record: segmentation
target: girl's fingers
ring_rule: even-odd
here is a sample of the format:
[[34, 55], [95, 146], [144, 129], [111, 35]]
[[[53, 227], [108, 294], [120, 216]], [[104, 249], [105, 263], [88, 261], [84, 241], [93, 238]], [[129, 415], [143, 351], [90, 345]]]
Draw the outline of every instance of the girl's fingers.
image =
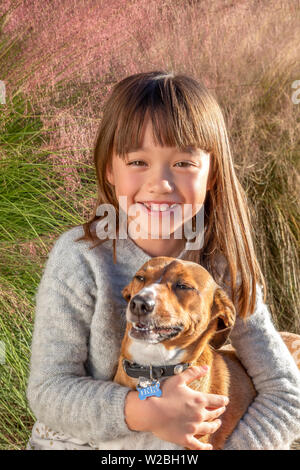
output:
[[203, 376], [207, 373], [208, 369], [204, 367], [197, 366], [193, 366], [188, 368], [184, 371], [177, 375], [177, 379], [179, 384], [185, 384], [187, 385], [192, 382], [196, 379]]
[[226, 411], [226, 407], [222, 407], [217, 409], [211, 410], [206, 410], [207, 415], [206, 413], [205, 421], [212, 421], [219, 417], [222, 414]]
[[212, 450], [213, 448], [214, 447], [210, 444], [203, 443], [200, 441], [194, 436], [192, 436], [189, 441], [189, 442], [185, 447], [190, 450]]
[[198, 436], [200, 437], [207, 434], [211, 434], [217, 431], [218, 430], [222, 423], [222, 421], [218, 419], [214, 420], [216, 421], [210, 422], [205, 422], [200, 424], [199, 427], [197, 434], [196, 433], [195, 437]]
[[218, 408], [226, 406], [229, 402], [229, 401], [228, 397], [222, 395], [212, 394], [203, 393], [202, 396], [205, 396], [205, 405], [204, 403], [205, 408]]

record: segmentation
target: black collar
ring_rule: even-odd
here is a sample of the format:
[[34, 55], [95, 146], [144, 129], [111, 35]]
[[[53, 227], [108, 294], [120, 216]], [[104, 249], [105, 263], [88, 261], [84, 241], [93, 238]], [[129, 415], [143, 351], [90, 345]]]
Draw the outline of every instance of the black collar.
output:
[[[188, 363], [181, 363], [173, 365], [152, 366], [152, 379], [158, 379], [161, 377], [173, 376], [183, 371], [188, 368], [192, 364]], [[150, 372], [150, 367], [140, 365], [136, 363], [131, 362], [123, 358], [123, 368], [127, 375], [131, 377], [138, 378], [142, 376], [143, 377], [151, 379]]]

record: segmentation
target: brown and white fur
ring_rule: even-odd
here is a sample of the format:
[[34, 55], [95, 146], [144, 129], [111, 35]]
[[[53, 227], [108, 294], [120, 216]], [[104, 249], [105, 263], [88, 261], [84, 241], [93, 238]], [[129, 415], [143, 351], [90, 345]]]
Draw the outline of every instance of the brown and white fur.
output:
[[[226, 440], [230, 435], [256, 395], [252, 382], [230, 345], [220, 349], [225, 343], [234, 324], [236, 315], [234, 305], [226, 294], [203, 267], [195, 263], [167, 257], [156, 257], [144, 264], [138, 271], [130, 283], [121, 291], [128, 304], [126, 313], [127, 325], [122, 344], [118, 367], [114, 381], [135, 390], [138, 380], [127, 375], [123, 369], [122, 363], [124, 358], [144, 366], [189, 363], [193, 365], [209, 365], [209, 371], [204, 377], [189, 384], [192, 389], [207, 393], [229, 396], [229, 403], [221, 417], [223, 425], [213, 434], [198, 437], [202, 442], [211, 443], [214, 449], [222, 449]], [[141, 432], [128, 437], [102, 443], [99, 449], [185, 449], [175, 444], [161, 440], [149, 432]], [[295, 358], [295, 350], [292, 345], [296, 345], [296, 350], [300, 352], [300, 336], [284, 332], [282, 336]], [[137, 328], [142, 324], [150, 326], [150, 330], [144, 331]], [[159, 379], [161, 382], [169, 377]]]

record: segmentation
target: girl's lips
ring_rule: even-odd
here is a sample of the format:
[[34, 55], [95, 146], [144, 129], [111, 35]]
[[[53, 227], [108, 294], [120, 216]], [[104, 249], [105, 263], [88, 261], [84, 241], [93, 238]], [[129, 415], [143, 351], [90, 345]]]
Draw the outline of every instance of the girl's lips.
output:
[[[160, 215], [169, 214], [173, 211], [178, 207], [177, 203], [170, 204], [172, 205], [165, 203], [151, 203], [146, 205], [146, 203], [138, 202], [138, 204], [142, 206], [144, 212], [145, 212], [150, 215], [154, 215], [156, 216]], [[159, 210], [162, 208], [164, 210]]]

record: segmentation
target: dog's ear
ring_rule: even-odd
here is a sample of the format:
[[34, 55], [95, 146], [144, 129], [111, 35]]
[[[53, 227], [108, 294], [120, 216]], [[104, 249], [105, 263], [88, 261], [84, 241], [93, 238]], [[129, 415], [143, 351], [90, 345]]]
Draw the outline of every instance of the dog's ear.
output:
[[131, 296], [131, 283], [128, 284], [128, 285], [123, 288], [122, 293], [124, 299], [128, 302], [130, 300]]
[[227, 340], [234, 325], [236, 316], [236, 311], [234, 306], [232, 302], [224, 290], [220, 288], [216, 288], [214, 295], [214, 299], [212, 307], [211, 318], [213, 319], [217, 319], [217, 328], [213, 336], [210, 341], [210, 345], [215, 349], [219, 349]]

